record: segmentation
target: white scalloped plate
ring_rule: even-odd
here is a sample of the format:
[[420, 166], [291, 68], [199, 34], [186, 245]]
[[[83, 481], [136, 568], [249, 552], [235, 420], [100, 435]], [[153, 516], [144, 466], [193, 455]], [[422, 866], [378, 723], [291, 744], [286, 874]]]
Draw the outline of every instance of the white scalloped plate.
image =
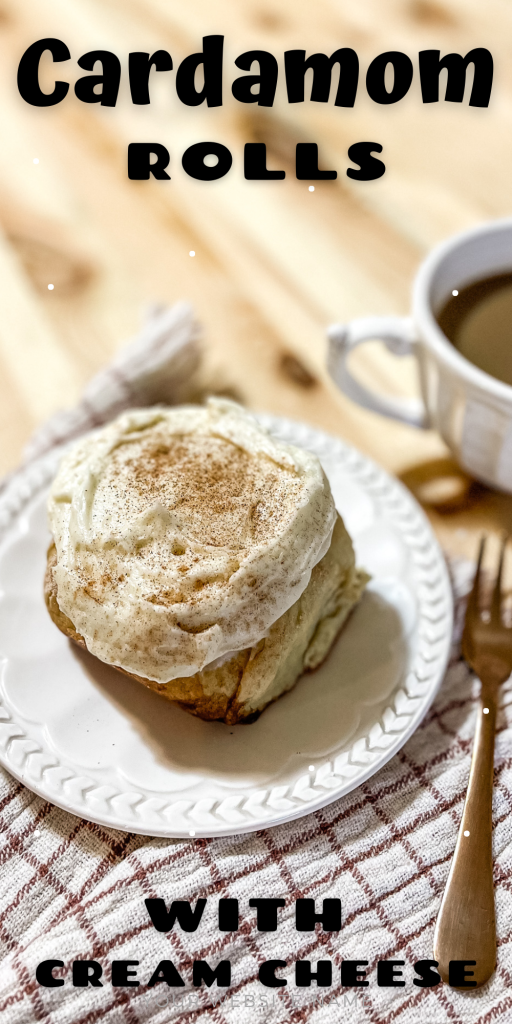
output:
[[48, 539], [44, 500], [58, 461], [58, 452], [43, 458], [14, 478], [0, 499], [0, 762], [30, 789], [74, 814], [114, 828], [157, 836], [179, 837], [228, 835], [260, 829], [300, 817], [341, 797], [373, 775], [403, 745], [421, 721], [441, 682], [449, 653], [452, 623], [451, 591], [444, 560], [426, 518], [405, 488], [357, 451], [317, 430], [280, 418], [261, 416], [259, 420], [281, 439], [308, 448], [320, 457], [330, 480], [337, 505], [354, 540], [358, 562], [373, 575], [362, 602], [348, 622], [324, 665], [269, 708], [251, 725], [230, 727], [197, 719], [74, 647], [51, 622], [42, 599], [42, 583]]

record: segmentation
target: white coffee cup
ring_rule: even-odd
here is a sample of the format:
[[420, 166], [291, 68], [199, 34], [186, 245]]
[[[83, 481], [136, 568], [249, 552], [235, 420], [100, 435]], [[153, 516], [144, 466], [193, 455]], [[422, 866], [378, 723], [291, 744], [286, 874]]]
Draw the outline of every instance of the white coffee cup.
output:
[[[455, 289], [459, 290], [474, 281], [512, 270], [512, 217], [485, 224], [456, 235], [434, 249], [420, 267], [414, 283], [411, 318], [379, 317], [358, 318], [346, 324], [335, 324], [329, 330], [329, 370], [334, 380], [345, 394], [363, 407], [420, 428], [433, 428], [438, 430], [461, 466], [471, 475], [488, 485], [512, 493], [512, 387], [491, 376], [466, 359], [447, 339], [435, 318]], [[422, 399], [404, 399], [388, 397], [374, 393], [358, 382], [350, 372], [348, 358], [351, 351], [363, 341], [381, 339], [390, 351], [399, 356], [414, 354], [418, 362]]]

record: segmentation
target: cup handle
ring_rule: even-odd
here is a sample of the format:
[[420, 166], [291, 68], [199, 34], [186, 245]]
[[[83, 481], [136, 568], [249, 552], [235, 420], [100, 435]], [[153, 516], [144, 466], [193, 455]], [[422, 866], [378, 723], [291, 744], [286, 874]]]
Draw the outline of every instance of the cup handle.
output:
[[357, 318], [346, 324], [334, 324], [328, 330], [329, 347], [328, 360], [328, 370], [334, 381], [349, 398], [365, 408], [416, 427], [426, 429], [429, 425], [426, 407], [421, 399], [405, 398], [391, 398], [371, 391], [354, 378], [348, 367], [348, 356], [355, 347], [369, 340], [382, 340], [389, 351], [398, 356], [416, 354], [417, 338], [411, 318], [386, 316], [378, 317]]

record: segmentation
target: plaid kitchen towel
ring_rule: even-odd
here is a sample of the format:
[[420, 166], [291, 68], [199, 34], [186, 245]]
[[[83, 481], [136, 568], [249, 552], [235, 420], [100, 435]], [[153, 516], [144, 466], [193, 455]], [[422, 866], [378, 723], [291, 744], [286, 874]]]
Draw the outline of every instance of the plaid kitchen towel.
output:
[[[121, 833], [73, 817], [33, 794], [0, 769], [0, 1016], [9, 1024], [97, 1024], [165, 1024], [179, 1020], [185, 1024], [253, 1024], [257, 1022], [335, 1024], [344, 1019], [371, 1024], [484, 1024], [512, 1018], [512, 860], [510, 807], [512, 788], [512, 685], [503, 686], [495, 762], [494, 849], [498, 936], [498, 970], [485, 988], [460, 992], [441, 984], [427, 989], [414, 985], [414, 962], [432, 958], [433, 930], [452, 855], [467, 782], [474, 723], [474, 681], [459, 654], [458, 639], [469, 567], [453, 566], [458, 628], [446, 680], [423, 724], [405, 746], [379, 773], [346, 797], [304, 818], [269, 830], [225, 839], [172, 841]], [[124, 405], [166, 399], [155, 391], [155, 371], [144, 376], [144, 344], [134, 347], [147, 390], [138, 391], [135, 371], [126, 380], [123, 365], [101, 377], [73, 418], [54, 420], [33, 442], [29, 456], [46, 450], [66, 436], [105, 420]], [[197, 931], [188, 933], [178, 924], [162, 933], [152, 925], [145, 903], [146, 898], [192, 901], [207, 899]], [[188, 371], [197, 364], [196, 331], [189, 311], [158, 313], [165, 319], [169, 360]], [[318, 911], [324, 898], [342, 899], [342, 931], [299, 932], [295, 925], [295, 901], [314, 897]], [[193, 961], [204, 961], [213, 969], [222, 961], [231, 961], [231, 987], [194, 986]], [[299, 987], [294, 982], [297, 961], [332, 963], [332, 985]], [[251, 898], [282, 898], [277, 931], [259, 931]], [[84, 959], [96, 961], [103, 969], [102, 979], [93, 987], [72, 986], [71, 962]], [[340, 963], [347, 960], [366, 962], [367, 988], [341, 988]], [[240, 915], [239, 931], [219, 931], [218, 899], [238, 898]], [[403, 961], [403, 987], [378, 987], [377, 961]], [[112, 987], [111, 962], [132, 960], [140, 985]], [[148, 988], [147, 982], [161, 961], [171, 961], [185, 984], [169, 988], [164, 981]], [[64, 962], [53, 971], [65, 984], [48, 989], [36, 983], [36, 966], [47, 959]], [[283, 961], [276, 973], [288, 983], [278, 988], [265, 988], [257, 976], [262, 962]], [[153, 335], [152, 358], [158, 358], [158, 330]], [[112, 405], [108, 400], [108, 380], [112, 381]]]

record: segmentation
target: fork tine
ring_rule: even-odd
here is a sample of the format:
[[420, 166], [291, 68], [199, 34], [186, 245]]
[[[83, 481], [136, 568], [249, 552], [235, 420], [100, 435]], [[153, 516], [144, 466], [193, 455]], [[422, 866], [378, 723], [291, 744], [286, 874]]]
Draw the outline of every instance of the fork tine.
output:
[[491, 606], [491, 622], [498, 625], [501, 621], [501, 583], [505, 549], [508, 538], [507, 534], [502, 534], [502, 540], [499, 559], [499, 565], [492, 597]]
[[474, 577], [473, 584], [468, 600], [466, 616], [470, 613], [478, 613], [479, 608], [480, 588], [481, 570], [486, 542], [487, 538], [485, 534], [481, 536], [479, 551], [476, 569]]

